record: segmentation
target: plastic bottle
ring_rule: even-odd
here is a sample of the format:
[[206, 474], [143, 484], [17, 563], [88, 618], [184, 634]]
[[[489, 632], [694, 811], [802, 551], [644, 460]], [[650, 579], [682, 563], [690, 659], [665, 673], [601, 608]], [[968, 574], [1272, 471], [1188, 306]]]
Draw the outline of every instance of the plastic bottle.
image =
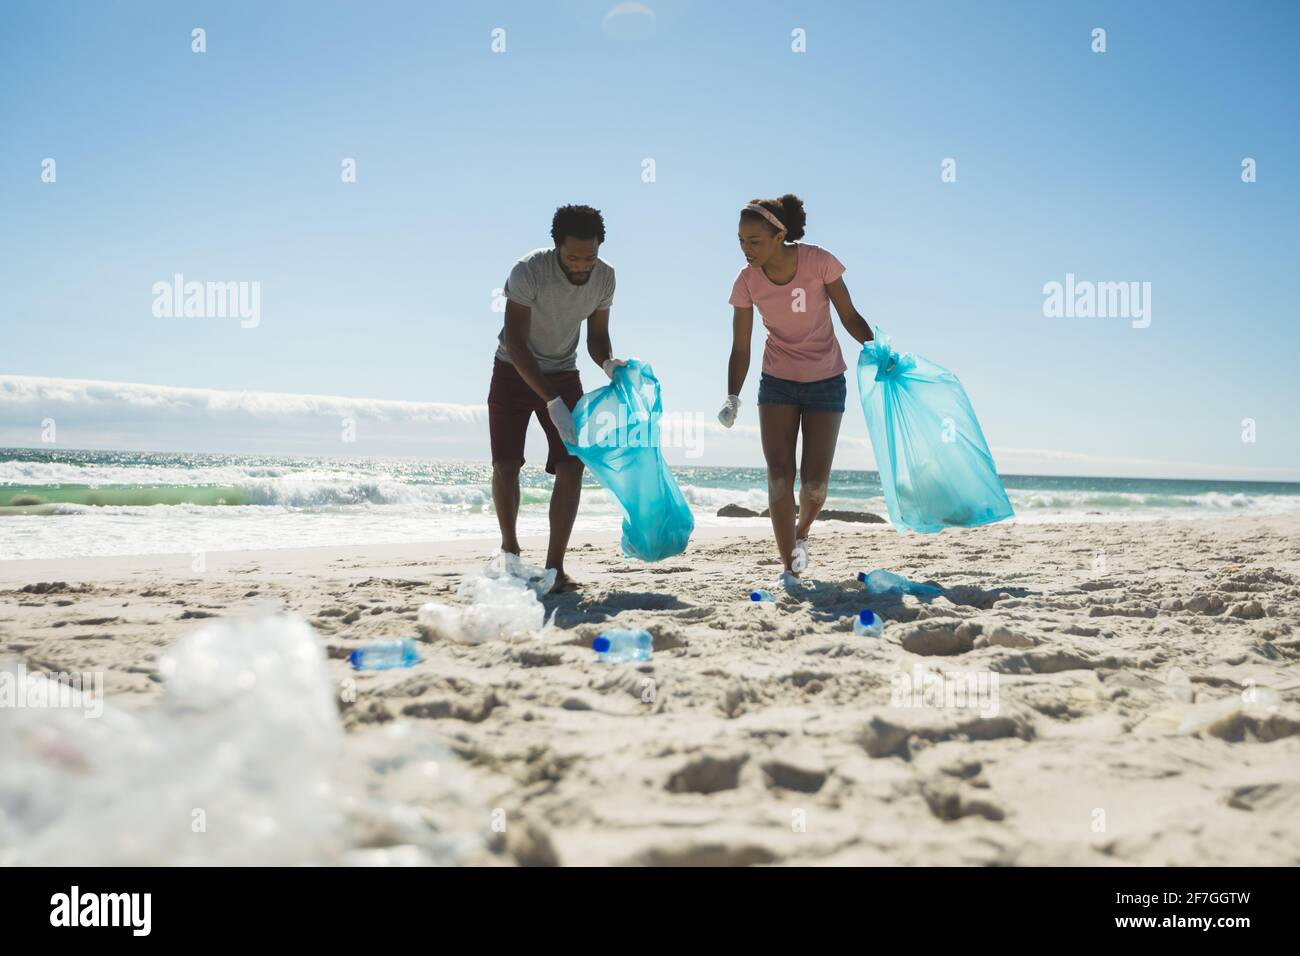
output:
[[941, 589], [932, 585], [916, 583], [901, 575], [878, 568], [868, 573], [860, 572], [857, 579], [863, 583], [869, 594], [893, 594], [898, 595], [909, 594], [919, 597], [933, 597], [942, 594]]
[[652, 659], [653, 641], [649, 632], [643, 629], [620, 629], [616, 628], [605, 631], [593, 640], [592, 647], [597, 653], [599, 662], [614, 663], [633, 661], [646, 661]]
[[753, 602], [776, 602], [776, 596], [769, 591], [760, 589], [750, 592], [750, 600]]
[[414, 638], [403, 638], [398, 640], [371, 643], [355, 650], [348, 657], [353, 668], [359, 670], [380, 670], [413, 666], [421, 660], [416, 648]]
[[884, 631], [885, 621], [869, 609], [863, 609], [854, 620], [853, 629], [855, 634], [861, 636], [878, 636]]

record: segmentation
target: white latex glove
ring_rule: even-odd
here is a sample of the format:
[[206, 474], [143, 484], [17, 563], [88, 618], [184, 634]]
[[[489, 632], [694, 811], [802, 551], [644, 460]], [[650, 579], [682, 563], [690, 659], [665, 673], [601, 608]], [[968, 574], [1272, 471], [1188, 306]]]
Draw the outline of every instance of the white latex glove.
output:
[[724, 427], [728, 428], [732, 427], [736, 419], [740, 405], [740, 400], [739, 396], [733, 395], [729, 395], [724, 406], [718, 415], [718, 420]]
[[612, 380], [616, 368], [628, 365], [626, 360], [611, 357], [602, 363], [602, 368], [608, 377]]
[[577, 444], [577, 436], [576, 427], [570, 410], [565, 404], [562, 397], [558, 396], [547, 403], [547, 409], [553, 423], [562, 439], [569, 444]]

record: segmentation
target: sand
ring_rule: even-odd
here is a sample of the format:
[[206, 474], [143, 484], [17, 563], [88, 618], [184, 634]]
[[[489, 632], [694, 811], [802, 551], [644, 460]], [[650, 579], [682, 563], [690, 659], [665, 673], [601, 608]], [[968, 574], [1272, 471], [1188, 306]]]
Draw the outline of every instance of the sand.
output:
[[[352, 737], [412, 722], [449, 746], [482, 814], [481, 847], [463, 858], [474, 864], [1189, 865], [1300, 864], [1300, 519], [1236, 519], [995, 527], [902, 537], [886, 526], [825, 523], [815, 528], [806, 588], [765, 606], [746, 599], [751, 586], [771, 584], [777, 568], [770, 536], [755, 527], [703, 530], [685, 555], [651, 566], [622, 559], [613, 534], [576, 543], [568, 567], [585, 589], [545, 600], [556, 626], [544, 639], [471, 645], [421, 641], [422, 662], [411, 669], [355, 674], [344, 658], [366, 641], [416, 635], [416, 610], [426, 600], [455, 601], [458, 582], [480, 570], [492, 542], [212, 553], [197, 572], [190, 555], [0, 563], [0, 657], [23, 659], [30, 671], [103, 671], [108, 702], [132, 710], [153, 707], [163, 689], [157, 659], [169, 644], [216, 618], [290, 611], [312, 623], [337, 681], [355, 678], [356, 700], [339, 700], [341, 724]], [[655, 658], [645, 664], [598, 664], [589, 641], [608, 626], [645, 627], [654, 634]], [[945, 588], [938, 599], [866, 599], [855, 572], [880, 566]], [[881, 637], [856, 637], [851, 616], [869, 604], [889, 622]], [[369, 842], [381, 862], [402, 861], [380, 836]], [[525, 559], [540, 560], [544, 542], [527, 540]], [[419, 793], [389, 794], [418, 804]]]

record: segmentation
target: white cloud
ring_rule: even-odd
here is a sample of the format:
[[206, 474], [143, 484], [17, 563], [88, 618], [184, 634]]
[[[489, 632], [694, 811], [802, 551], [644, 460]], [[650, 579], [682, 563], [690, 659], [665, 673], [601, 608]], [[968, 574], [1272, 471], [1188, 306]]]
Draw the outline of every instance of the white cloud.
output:
[[[0, 446], [40, 446], [44, 418], [56, 421], [58, 447], [150, 451], [201, 451], [356, 456], [415, 456], [427, 458], [489, 459], [487, 405], [404, 401], [286, 393], [225, 390], [0, 374]], [[992, 450], [1001, 472], [1015, 474], [1296, 480], [1300, 469], [1292, 467], [1241, 467], [1100, 455], [1071, 450], [997, 447]], [[692, 429], [700, 455], [687, 455], [684, 447], [665, 447], [666, 458], [675, 465], [762, 466], [760, 427], [741, 423], [728, 430], [706, 415]], [[837, 467], [874, 470], [875, 462], [868, 438], [841, 433]], [[544, 438], [534, 420], [526, 453], [532, 462], [544, 460]], [[356, 442], [344, 443], [340, 437], [342, 420], [354, 420]]]
[[431, 403], [302, 394], [205, 389], [77, 379], [0, 375], [0, 416], [21, 406], [47, 410], [62, 406], [87, 410], [116, 406], [159, 413], [168, 411], [217, 415], [234, 414], [281, 419], [294, 416], [365, 417], [383, 421], [468, 424], [486, 420], [486, 405]]
[[[43, 421], [54, 421], [57, 447], [165, 451], [279, 452], [305, 454], [378, 456], [395, 454], [482, 458], [487, 456], [487, 406], [253, 391], [235, 391], [77, 379], [0, 375], [0, 444], [30, 446], [45, 442]], [[343, 441], [345, 420], [350, 420], [355, 442]]]
[[631, 16], [647, 16], [651, 18], [655, 17], [654, 11], [644, 4], [637, 2], [620, 2], [606, 13], [603, 19], [603, 26], [608, 27], [617, 18]]

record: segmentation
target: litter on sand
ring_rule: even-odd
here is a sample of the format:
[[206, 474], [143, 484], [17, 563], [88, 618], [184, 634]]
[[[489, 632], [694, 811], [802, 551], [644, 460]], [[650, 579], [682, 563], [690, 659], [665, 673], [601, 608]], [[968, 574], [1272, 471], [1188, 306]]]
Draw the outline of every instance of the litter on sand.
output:
[[426, 602], [417, 612], [417, 626], [427, 637], [472, 644], [501, 639], [513, 641], [527, 640], [544, 636], [548, 623], [539, 596], [546, 593], [554, 583], [556, 572], [524, 564], [517, 555], [502, 552], [492, 558], [481, 574], [463, 581], [458, 589], [458, 596], [466, 603], [456, 604], [437, 601]]
[[[360, 863], [379, 851], [397, 854], [405, 863], [456, 864], [483, 843], [481, 813], [453, 756], [429, 734], [403, 720], [366, 734], [344, 734], [339, 714], [339, 690], [329, 674], [324, 646], [306, 621], [289, 615], [214, 622], [180, 639], [158, 662], [164, 692], [158, 704], [129, 710], [90, 698], [78, 687], [78, 706], [62, 706], [73, 698], [65, 684], [26, 671], [22, 662], [0, 664], [0, 684], [23, 696], [25, 707], [0, 707], [0, 865], [148, 866], [153, 865], [322, 865]], [[382, 781], [387, 798], [375, 797]]]

